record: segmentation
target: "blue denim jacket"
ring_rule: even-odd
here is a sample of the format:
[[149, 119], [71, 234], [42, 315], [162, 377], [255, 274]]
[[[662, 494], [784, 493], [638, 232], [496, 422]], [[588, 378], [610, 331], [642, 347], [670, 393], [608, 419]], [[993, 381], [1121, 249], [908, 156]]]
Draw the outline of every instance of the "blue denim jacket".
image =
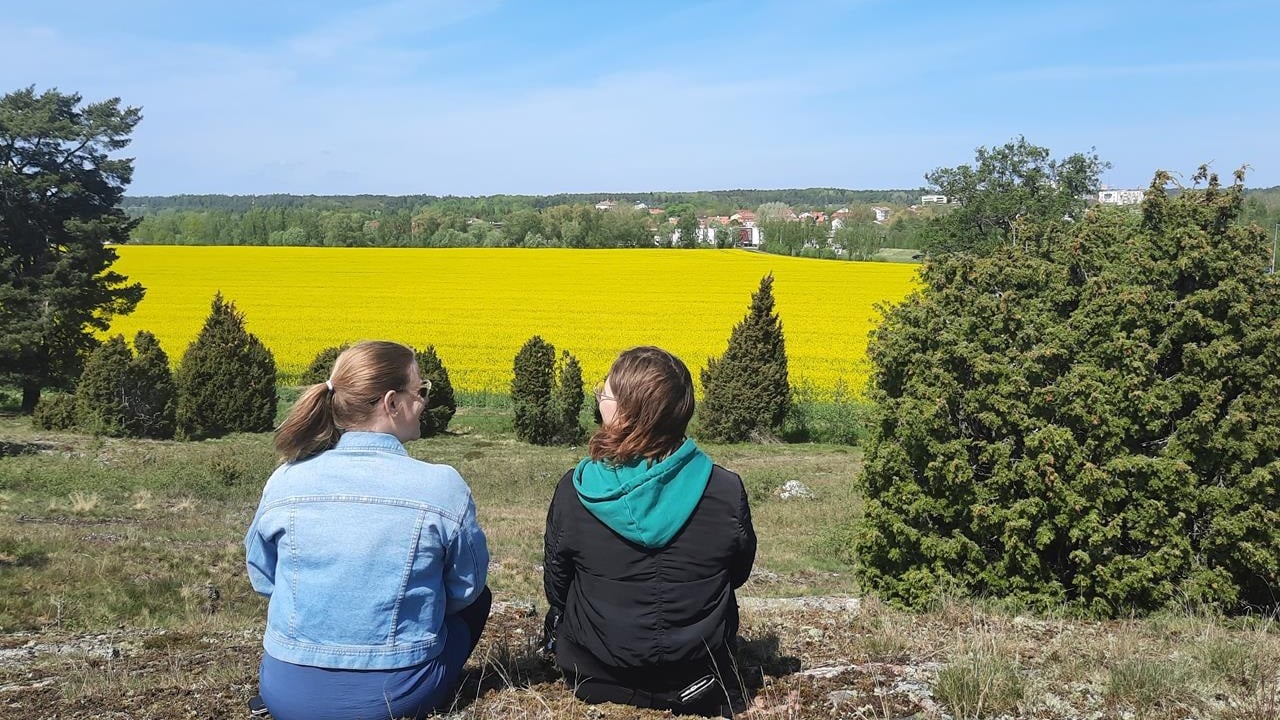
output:
[[443, 618], [468, 606], [486, 585], [489, 554], [468, 486], [454, 468], [414, 460], [392, 434], [344, 432], [335, 448], [304, 461], [280, 466], [268, 480], [257, 512], [245, 538], [247, 570], [254, 589], [269, 598], [264, 648], [273, 658], [300, 665], [345, 669], [391, 669], [419, 665], [435, 657], [444, 648]]

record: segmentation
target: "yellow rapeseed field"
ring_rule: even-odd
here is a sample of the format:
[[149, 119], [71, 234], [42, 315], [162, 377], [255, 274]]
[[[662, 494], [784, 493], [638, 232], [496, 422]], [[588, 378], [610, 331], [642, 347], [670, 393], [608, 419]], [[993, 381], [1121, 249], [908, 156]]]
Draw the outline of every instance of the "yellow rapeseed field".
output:
[[875, 304], [898, 301], [916, 286], [916, 266], [890, 263], [857, 263], [791, 258], [737, 250], [433, 249], [121, 246], [116, 269], [147, 287], [147, 295], [134, 314], [116, 319], [110, 331], [131, 338], [140, 328], [153, 332], [175, 363], [201, 327], [218, 290], [245, 314], [247, 327], [272, 350], [285, 382], [297, 376], [323, 347], [364, 339], [391, 339], [419, 348], [434, 344], [457, 390], [507, 392], [515, 352], [534, 333], [579, 357], [588, 387], [603, 377], [612, 359], [624, 348], [648, 343], [667, 348], [685, 360], [696, 378], [708, 357], [723, 353], [732, 328], [745, 315], [751, 295], [764, 275], [773, 272], [776, 307], [783, 323], [793, 383], [807, 383], [822, 395], [841, 385], [860, 393], [866, 378], [865, 351], [868, 333], [880, 317]]

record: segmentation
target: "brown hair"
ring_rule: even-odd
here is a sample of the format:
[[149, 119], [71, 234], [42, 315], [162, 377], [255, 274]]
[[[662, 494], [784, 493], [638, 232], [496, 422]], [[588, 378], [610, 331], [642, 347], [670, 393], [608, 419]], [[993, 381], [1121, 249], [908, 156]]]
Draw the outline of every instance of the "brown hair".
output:
[[686, 429], [695, 407], [692, 380], [689, 370], [679, 358], [657, 347], [642, 346], [623, 351], [613, 363], [608, 374], [608, 380], [616, 405], [616, 413], [611, 424], [598, 430], [588, 442], [588, 454], [594, 460], [622, 464], [641, 458], [659, 460], [675, 451], [684, 442]]
[[364, 341], [353, 346], [337, 356], [328, 383], [318, 383], [306, 389], [277, 430], [275, 437], [275, 449], [283, 462], [297, 462], [311, 457], [333, 447], [344, 430], [364, 425], [373, 417], [377, 400], [389, 391], [404, 389], [409, 383], [409, 366], [416, 356], [412, 349], [400, 344], [386, 341]]

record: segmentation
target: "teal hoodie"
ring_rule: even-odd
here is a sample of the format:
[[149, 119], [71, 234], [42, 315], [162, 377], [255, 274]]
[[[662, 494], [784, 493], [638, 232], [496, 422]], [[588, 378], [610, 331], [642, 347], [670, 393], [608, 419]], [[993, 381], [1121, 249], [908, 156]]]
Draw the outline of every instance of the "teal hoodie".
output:
[[712, 460], [697, 447], [692, 439], [687, 439], [673, 454], [656, 463], [646, 460], [615, 466], [588, 458], [581, 461], [574, 471], [573, 482], [581, 502], [589, 512], [621, 536], [646, 548], [663, 548], [684, 526], [701, 499], [713, 468]]

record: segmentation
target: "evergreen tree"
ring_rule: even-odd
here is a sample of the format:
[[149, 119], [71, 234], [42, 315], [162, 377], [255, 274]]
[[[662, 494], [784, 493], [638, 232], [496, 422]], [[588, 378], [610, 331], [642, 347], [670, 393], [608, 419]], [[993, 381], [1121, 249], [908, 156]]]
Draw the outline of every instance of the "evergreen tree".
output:
[[128, 413], [127, 432], [132, 436], [159, 439], [167, 439], [173, 436], [175, 428], [176, 404], [177, 391], [168, 356], [160, 346], [155, 336], [148, 331], [139, 331], [134, 338], [135, 355], [130, 365], [126, 380], [125, 397]]
[[428, 345], [425, 349], [417, 353], [416, 360], [421, 378], [431, 381], [431, 387], [420, 421], [421, 437], [428, 437], [445, 432], [457, 408], [454, 392], [447, 370], [440, 359], [433, 345]]
[[299, 383], [304, 386], [322, 383], [328, 380], [338, 356], [350, 346], [346, 344], [329, 347], [322, 350], [314, 357], [299, 379]]
[[515, 357], [513, 365], [512, 398], [514, 413], [514, 426], [517, 437], [524, 442], [541, 445], [551, 444], [555, 439], [558, 424], [552, 404], [554, 380], [555, 348], [536, 334], [525, 343]]
[[87, 360], [75, 393], [77, 424], [84, 429], [95, 434], [119, 437], [127, 434], [129, 410], [125, 390], [133, 356], [122, 335], [114, 335], [92, 352]]
[[555, 439], [556, 444], [575, 444], [583, 438], [584, 430], [580, 421], [580, 415], [585, 399], [584, 383], [581, 368], [577, 359], [567, 351], [562, 351], [558, 365], [557, 377], [558, 381], [553, 389], [551, 398], [552, 414], [558, 427]]
[[1096, 208], [1074, 222], [1024, 225], [1019, 243], [993, 248], [989, 255], [951, 254], [933, 258], [921, 271], [925, 288], [888, 312], [871, 343], [875, 412], [861, 477], [867, 507], [853, 543], [864, 586], [894, 600], [920, 607], [943, 591], [1002, 597], [1044, 608], [1070, 607], [1097, 615], [1129, 614], [1192, 601], [1228, 610], [1277, 607], [1274, 589], [1280, 581], [1280, 403], [1280, 276], [1268, 272], [1270, 246], [1260, 229], [1235, 223], [1243, 195], [1243, 174], [1227, 189], [1202, 168], [1194, 180], [1207, 185], [1169, 193], [1169, 175], [1157, 173], [1139, 215], [1122, 209]]
[[708, 439], [719, 442], [738, 442], [750, 439], [773, 438], [780, 430], [789, 410], [791, 401], [785, 343], [781, 322], [774, 310], [773, 275], [763, 277], [757, 291], [753, 293], [747, 316], [733, 328], [725, 354], [719, 358], [711, 358], [701, 374], [704, 396], [699, 415], [699, 430]]
[[243, 315], [219, 293], [213, 299], [211, 312], [197, 337], [185, 351], [176, 376], [178, 395], [176, 419], [178, 436], [187, 439], [201, 439], [220, 436], [232, 432], [263, 432], [273, 428], [277, 402], [275, 361], [270, 351], [245, 328]]
[[32, 414], [32, 423], [35, 428], [42, 430], [62, 431], [75, 429], [78, 425], [76, 399], [74, 395], [63, 393], [44, 393]]
[[143, 296], [143, 288], [111, 269], [117, 255], [111, 244], [126, 242], [135, 223], [120, 208], [123, 193], [132, 176], [132, 159], [112, 159], [109, 155], [126, 147], [141, 115], [137, 108], [121, 107], [118, 98], [81, 106], [81, 96], [51, 90], [37, 95], [32, 86], [0, 97], [0, 376], [22, 388], [21, 410], [32, 413], [44, 387], [68, 388], [80, 374], [87, 355], [99, 344], [95, 333], [108, 329], [112, 316], [131, 312]]

